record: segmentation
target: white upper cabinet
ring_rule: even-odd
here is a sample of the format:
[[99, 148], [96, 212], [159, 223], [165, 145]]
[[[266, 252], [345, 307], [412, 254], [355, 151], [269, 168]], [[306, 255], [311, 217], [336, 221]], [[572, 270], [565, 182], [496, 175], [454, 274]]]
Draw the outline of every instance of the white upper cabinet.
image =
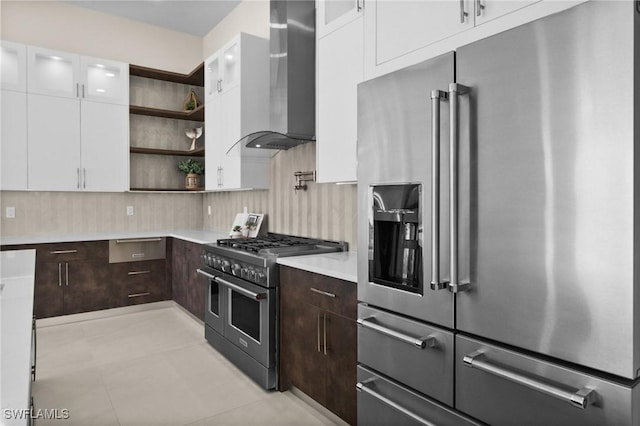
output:
[[[316, 141], [317, 181], [321, 183], [356, 181], [357, 149], [357, 85], [364, 79], [364, 35], [362, 10], [358, 10], [359, 15], [321, 38], [317, 33], [316, 97], [317, 101], [316, 122]], [[335, 2], [330, 0], [317, 2], [317, 10], [326, 12], [316, 14], [318, 29], [322, 26], [328, 9], [342, 3], [356, 5], [356, 2]], [[358, 3], [351, 11], [361, 7]]]
[[129, 64], [84, 56], [81, 59], [81, 93], [82, 99], [91, 101], [124, 105], [129, 105]]
[[208, 103], [212, 98], [232, 89], [238, 85], [240, 80], [240, 37], [237, 37], [205, 61], [205, 103]]
[[27, 80], [26, 46], [21, 44], [3, 41], [1, 42], [2, 51], [2, 55], [0, 59], [2, 88], [4, 90], [9, 90], [21, 92], [26, 92]]
[[28, 46], [28, 92], [30, 93], [125, 105], [129, 105], [129, 79], [128, 64], [78, 55], [71, 53]]
[[459, 47], [523, 24], [563, 10], [585, 1], [581, 0], [553, 1], [549, 0], [367, 0], [364, 9], [364, 65], [365, 79], [370, 79], [414, 64], [454, 50]]
[[20, 44], [2, 41], [2, 55], [0, 59], [1, 69], [0, 79], [2, 83], [2, 90], [0, 94], [1, 104], [0, 173], [0, 190], [24, 190], [28, 189], [27, 170], [27, 106], [26, 83], [27, 70], [26, 63], [26, 46]]
[[328, 1], [316, 1], [316, 34], [317, 38], [321, 38], [334, 31], [342, 27], [352, 21], [362, 16], [363, 10], [364, 0], [330, 0]]
[[7, 190], [28, 190], [27, 171], [27, 97], [26, 93], [7, 90], [2, 90], [0, 94], [2, 111], [0, 128], [1, 132], [1, 152], [0, 157], [1, 161], [0, 168], [1, 175], [0, 180], [0, 189]]
[[29, 46], [27, 50], [28, 54], [28, 91], [29, 93], [77, 99], [80, 97], [80, 57], [76, 54]]
[[474, 2], [469, 0], [459, 1], [390, 1], [380, 0], [375, 3], [376, 11], [375, 15], [376, 33], [375, 55], [377, 63], [383, 63], [429, 44], [443, 39], [470, 28], [474, 25], [472, 9]]
[[269, 124], [269, 45], [268, 40], [247, 34], [241, 33], [205, 61], [205, 147], [205, 160], [207, 172], [205, 176], [205, 190], [230, 190], [251, 188], [262, 189], [269, 187], [269, 167], [272, 151], [247, 148], [239, 142], [242, 137], [254, 132], [268, 130]]
[[27, 118], [28, 138], [27, 160], [28, 168], [28, 189], [59, 191], [123, 191], [128, 189], [129, 106], [129, 79], [128, 64], [29, 46], [27, 50], [28, 78]]

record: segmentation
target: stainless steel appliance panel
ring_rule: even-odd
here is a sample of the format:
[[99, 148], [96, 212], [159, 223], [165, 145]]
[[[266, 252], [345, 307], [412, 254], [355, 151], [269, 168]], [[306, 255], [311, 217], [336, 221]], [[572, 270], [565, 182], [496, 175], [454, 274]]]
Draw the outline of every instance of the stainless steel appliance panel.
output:
[[109, 263], [115, 263], [141, 261], [150, 260], [165, 259], [166, 255], [166, 238], [162, 237], [154, 237], [150, 238], [129, 238], [109, 240]]
[[557, 425], [568, 426], [635, 425], [639, 424], [637, 405], [640, 401], [640, 387], [606, 380], [559, 365], [459, 335], [456, 335], [456, 408], [476, 418], [495, 426], [506, 425]]
[[592, 2], [457, 49], [457, 82], [470, 88], [470, 95], [460, 97], [460, 147], [461, 163], [460, 206], [461, 248], [467, 246], [461, 257], [462, 278], [472, 283], [469, 291], [458, 294], [457, 329], [628, 378], [635, 378], [640, 367], [638, 360], [639, 345], [637, 296], [634, 273], [634, 201], [637, 197], [634, 176], [634, 19], [638, 19], [633, 2]]
[[215, 275], [202, 269], [198, 269], [197, 271], [199, 275], [203, 276], [205, 288], [205, 323], [217, 332], [222, 335], [224, 334], [224, 322], [226, 305], [224, 299], [224, 293], [220, 284], [215, 281]]
[[431, 425], [447, 426], [482, 425], [480, 422], [455, 412], [451, 409], [431, 399], [417, 393], [378, 374], [359, 365], [357, 369], [358, 409], [358, 425], [369, 426], [378, 425], [382, 426], [393, 425]]
[[359, 304], [358, 309], [358, 358], [359, 362], [416, 390], [443, 403], [453, 406], [454, 365], [454, 333]]
[[[423, 282], [423, 290], [418, 293], [396, 289], [370, 282], [369, 277], [368, 262], [373, 259], [373, 213], [369, 196], [371, 185], [412, 183], [421, 185], [422, 224], [431, 224], [431, 138], [432, 134], [431, 117], [432, 112], [430, 95], [433, 88], [446, 87], [454, 78], [454, 59], [453, 52], [433, 59], [360, 84], [358, 88], [358, 169], [358, 297], [360, 301], [452, 328], [454, 324], [453, 295], [447, 292], [436, 292], [428, 290], [431, 277], [430, 259], [432, 254], [430, 244], [431, 228], [418, 229], [418, 243], [421, 250]], [[442, 219], [439, 227], [441, 236], [440, 255], [440, 268], [445, 279], [448, 269], [447, 262], [449, 249], [447, 236], [448, 222], [447, 179], [443, 177], [440, 181], [441, 192], [440, 215]], [[448, 157], [443, 138], [440, 161], [442, 176], [448, 176]], [[448, 122], [448, 109], [442, 105], [440, 132], [445, 136]]]
[[225, 301], [224, 335], [228, 340], [266, 367], [273, 367], [275, 363], [275, 354], [273, 350], [275, 346], [275, 321], [271, 320], [275, 318], [276, 308], [276, 291], [272, 289], [267, 289], [226, 274], [216, 278], [216, 282], [222, 286], [222, 296]]

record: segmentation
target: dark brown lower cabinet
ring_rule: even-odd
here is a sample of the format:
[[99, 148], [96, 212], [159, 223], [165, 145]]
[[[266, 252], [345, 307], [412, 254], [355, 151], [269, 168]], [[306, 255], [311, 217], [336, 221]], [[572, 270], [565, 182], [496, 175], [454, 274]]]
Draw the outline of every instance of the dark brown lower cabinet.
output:
[[172, 296], [175, 301], [204, 322], [205, 286], [197, 273], [197, 269], [202, 267], [201, 255], [202, 251], [201, 244], [194, 243], [174, 238], [171, 243], [172, 247], [171, 264], [172, 275], [171, 280]]
[[166, 281], [165, 260], [153, 260], [149, 261], [117, 263], [111, 265], [111, 277], [112, 281], [111, 292], [111, 307], [118, 307], [144, 303], [161, 301], [167, 299], [166, 290]]
[[105, 309], [110, 307], [110, 287], [111, 283], [108, 265], [108, 241], [93, 241], [89, 242], [79, 242], [14, 246], [3, 246], [2, 250], [25, 249], [36, 249], [36, 262], [34, 296], [34, 314], [38, 319], [61, 315]]
[[288, 390], [293, 385], [352, 425], [357, 424], [356, 391], [357, 339], [356, 318], [357, 307], [356, 284], [292, 268], [280, 266], [280, 391]]

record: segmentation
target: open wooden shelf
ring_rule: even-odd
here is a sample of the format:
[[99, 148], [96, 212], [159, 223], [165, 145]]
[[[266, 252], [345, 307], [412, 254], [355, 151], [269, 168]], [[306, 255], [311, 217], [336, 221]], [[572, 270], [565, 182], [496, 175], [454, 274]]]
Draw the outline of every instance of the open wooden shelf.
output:
[[195, 109], [190, 111], [178, 111], [168, 110], [138, 106], [130, 105], [130, 113], [133, 114], [166, 118], [194, 121], [204, 121], [204, 104]]
[[161, 149], [138, 147], [130, 147], [130, 153], [160, 155], [182, 156], [189, 157], [204, 157], [205, 151], [204, 147], [198, 148], [192, 151]]
[[136, 76], [184, 84], [199, 86], [204, 86], [204, 63], [202, 63], [189, 74], [183, 74], [135, 65], [130, 65], [130, 76]]

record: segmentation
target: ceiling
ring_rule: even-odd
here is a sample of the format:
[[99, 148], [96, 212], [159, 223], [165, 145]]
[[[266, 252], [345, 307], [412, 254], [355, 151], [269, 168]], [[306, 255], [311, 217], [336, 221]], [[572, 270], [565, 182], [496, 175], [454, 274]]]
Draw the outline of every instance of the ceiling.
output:
[[126, 18], [201, 37], [205, 35], [235, 8], [241, 2], [238, 0], [140, 0], [136, 1], [120, 0], [80, 1], [68, 0], [67, 3]]

